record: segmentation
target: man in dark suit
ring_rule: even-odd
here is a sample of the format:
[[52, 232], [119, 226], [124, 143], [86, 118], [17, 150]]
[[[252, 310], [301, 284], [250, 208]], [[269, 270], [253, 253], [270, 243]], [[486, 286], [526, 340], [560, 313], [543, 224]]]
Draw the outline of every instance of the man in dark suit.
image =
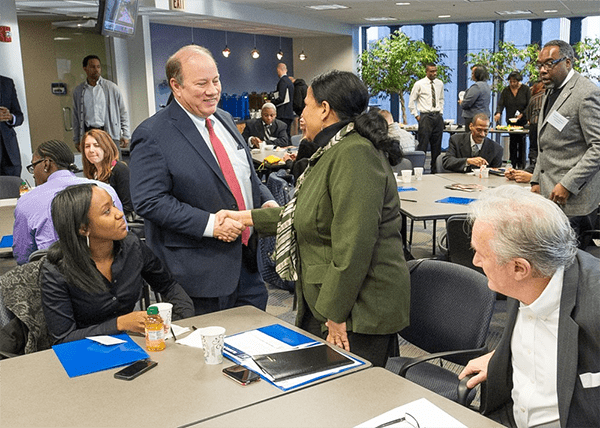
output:
[[456, 172], [468, 172], [475, 168], [479, 168], [484, 165], [492, 167], [500, 167], [502, 163], [503, 148], [498, 144], [492, 140], [486, 137], [489, 130], [490, 122], [488, 116], [484, 113], [479, 113], [474, 116], [472, 121], [469, 125], [470, 133], [463, 132], [454, 134], [450, 139], [449, 146], [442, 161], [444, 169]]
[[21, 125], [24, 121], [24, 117], [19, 104], [15, 87], [13, 80], [4, 76], [0, 76], [0, 175], [21, 176], [21, 163], [20, 152], [14, 127]]
[[600, 262], [589, 254], [577, 249], [576, 237], [567, 217], [556, 204], [524, 188], [515, 186], [502, 186], [482, 193], [478, 201], [471, 203], [472, 245], [475, 250], [473, 263], [483, 269], [488, 279], [489, 288], [507, 296], [507, 322], [500, 342], [494, 351], [469, 362], [458, 378], [474, 375], [466, 384], [470, 388], [487, 379], [487, 393], [482, 395], [482, 407], [489, 416], [508, 426], [529, 427], [600, 427], [600, 296]]
[[244, 210], [267, 206], [277, 206], [270, 193], [258, 178], [254, 170], [250, 153], [230, 115], [217, 107], [221, 93], [219, 74], [215, 61], [208, 50], [195, 44], [181, 48], [166, 63], [167, 78], [174, 96], [174, 101], [138, 126], [132, 136], [131, 155], [131, 193], [136, 213], [144, 217], [147, 243], [166, 264], [174, 276], [194, 301], [196, 315], [249, 304], [265, 310], [268, 294], [256, 265], [256, 238], [240, 224], [232, 220], [215, 221], [215, 213], [222, 209]]
[[277, 107], [277, 117], [287, 125], [287, 134], [289, 139], [291, 140], [291, 128], [294, 118], [293, 104], [294, 98], [294, 86], [287, 74], [287, 66], [283, 63], [279, 63], [277, 66], [277, 73], [279, 77], [275, 98], [271, 102]]
[[574, 51], [569, 44], [560, 40], [554, 40], [547, 43], [539, 53], [537, 65], [542, 81], [546, 87], [538, 122], [538, 156], [531, 182], [533, 191], [539, 193], [560, 205], [578, 234], [582, 248], [586, 248], [586, 230], [594, 228], [600, 197], [600, 89], [592, 82], [573, 70]]
[[247, 141], [250, 147], [259, 147], [260, 143], [272, 144], [278, 147], [286, 147], [290, 145], [290, 141], [287, 134], [287, 125], [283, 122], [276, 119], [277, 114], [275, 105], [271, 103], [265, 103], [261, 109], [261, 119], [254, 119], [247, 122], [242, 135], [245, 141]]

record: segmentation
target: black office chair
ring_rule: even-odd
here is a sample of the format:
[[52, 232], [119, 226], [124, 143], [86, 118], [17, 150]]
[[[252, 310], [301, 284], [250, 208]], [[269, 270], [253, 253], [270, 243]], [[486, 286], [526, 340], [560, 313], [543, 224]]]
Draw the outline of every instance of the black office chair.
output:
[[442, 153], [437, 157], [436, 162], [436, 167], [437, 173], [446, 173], [453, 172], [444, 168], [443, 163], [443, 158], [445, 155], [445, 153]]
[[405, 153], [404, 152], [403, 157], [411, 161], [413, 167], [424, 167], [426, 158], [426, 153], [422, 151], [415, 151], [413, 152]]
[[407, 261], [411, 277], [411, 294], [410, 325], [398, 333], [403, 339], [429, 353], [425, 356], [413, 358], [401, 357], [390, 357], [386, 365], [387, 369], [443, 396], [466, 406], [472, 401], [476, 394], [475, 390], [459, 395], [458, 391], [459, 381], [456, 373], [443, 367], [442, 362], [438, 365], [431, 363], [431, 360], [441, 358], [460, 365], [464, 365], [473, 358], [487, 353], [486, 339], [495, 303], [494, 293], [487, 287], [487, 278], [471, 269], [455, 264], [443, 261], [428, 259]]
[[411, 161], [407, 158], [403, 157], [399, 163], [393, 166], [392, 165], [392, 170], [400, 175], [402, 170], [413, 170], [413, 165]]
[[471, 246], [471, 225], [469, 224], [467, 215], [454, 215], [447, 219], [446, 225], [447, 255], [450, 262], [459, 264], [475, 270], [484, 275], [483, 270], [473, 264], [474, 251]]
[[22, 180], [20, 177], [10, 176], [0, 176], [0, 199], [7, 199], [18, 198], [20, 195], [20, 187]]

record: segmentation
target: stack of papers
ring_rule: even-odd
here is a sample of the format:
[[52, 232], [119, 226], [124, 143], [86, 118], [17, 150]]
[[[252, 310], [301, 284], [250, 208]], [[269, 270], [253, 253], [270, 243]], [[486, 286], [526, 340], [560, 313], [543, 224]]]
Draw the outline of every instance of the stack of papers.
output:
[[364, 364], [364, 363], [340, 352], [329, 346], [278, 324], [269, 326], [227, 337], [225, 338], [224, 355], [231, 360], [259, 374], [266, 380], [285, 391], [333, 374], [345, 371]]

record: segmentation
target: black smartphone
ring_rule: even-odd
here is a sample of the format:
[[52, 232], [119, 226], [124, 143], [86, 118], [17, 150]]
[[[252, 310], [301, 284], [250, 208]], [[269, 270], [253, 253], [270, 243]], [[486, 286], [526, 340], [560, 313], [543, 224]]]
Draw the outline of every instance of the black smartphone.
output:
[[114, 376], [116, 379], [127, 380], [132, 380], [140, 375], [156, 366], [158, 363], [154, 361], [148, 359], [138, 361], [130, 365], [115, 373]]
[[228, 377], [239, 383], [244, 386], [258, 381], [260, 380], [260, 376], [254, 372], [240, 365], [235, 365], [230, 367], [223, 369], [223, 373]]

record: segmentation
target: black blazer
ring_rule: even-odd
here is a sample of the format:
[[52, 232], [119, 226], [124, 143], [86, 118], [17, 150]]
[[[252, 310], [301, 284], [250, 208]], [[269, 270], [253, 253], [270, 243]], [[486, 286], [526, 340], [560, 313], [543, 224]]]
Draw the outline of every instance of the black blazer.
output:
[[13, 128], [22, 124], [24, 119], [17, 97], [17, 92], [13, 80], [4, 76], [0, 76], [0, 105], [9, 109], [10, 113], [14, 115], [16, 119], [15, 124], [10, 126], [8, 122], [0, 122], [0, 143], [3, 144], [10, 160], [11, 164], [16, 166], [21, 165], [20, 153], [16, 133]]
[[266, 139], [264, 125], [262, 119], [254, 119], [247, 122], [244, 130], [242, 134], [244, 141], [248, 142], [249, 137], [258, 137], [267, 144], [272, 144], [279, 147], [285, 147], [291, 145], [287, 135], [287, 125], [282, 121], [275, 119], [271, 125], [271, 137], [274, 139], [268, 140]]
[[[469, 164], [465, 170], [466, 159], [471, 157], [471, 151], [470, 132], [455, 133], [450, 139], [448, 148], [442, 162], [444, 169], [456, 172], [468, 172], [472, 169]], [[492, 140], [486, 137], [481, 148], [479, 156], [487, 160], [489, 167], [500, 167], [502, 164], [503, 148], [498, 144]]]

